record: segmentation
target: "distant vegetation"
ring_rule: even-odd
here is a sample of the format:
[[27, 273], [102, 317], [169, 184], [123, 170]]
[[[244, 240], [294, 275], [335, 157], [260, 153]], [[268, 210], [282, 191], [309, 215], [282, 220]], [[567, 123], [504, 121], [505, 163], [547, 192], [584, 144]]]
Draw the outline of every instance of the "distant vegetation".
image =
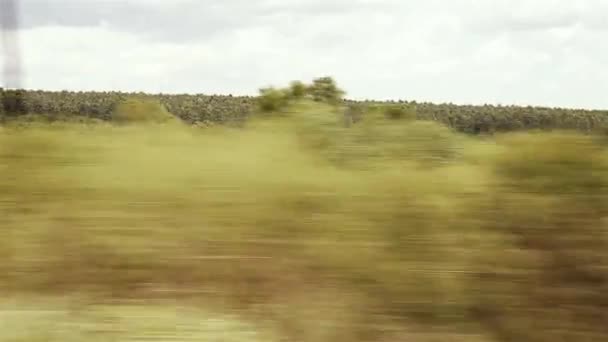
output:
[[401, 107], [410, 112], [414, 108], [418, 119], [436, 121], [462, 132], [472, 134], [477, 134], [536, 129], [544, 130], [573, 129], [583, 132], [602, 131], [608, 127], [608, 111], [535, 107], [501, 106], [492, 105], [476, 106], [445, 104], [417, 103], [413, 101], [380, 102], [376, 101], [352, 101], [344, 98], [345, 94], [330, 77], [320, 77], [307, 84], [296, 80], [286, 88], [267, 87], [260, 90], [261, 97], [194, 95], [180, 95], [104, 92], [69, 92], [23, 91], [22, 97], [15, 97], [15, 91], [0, 90], [0, 96], [5, 108], [9, 109], [10, 113], [0, 113], [0, 118], [4, 118], [29, 114], [41, 114], [52, 119], [74, 116], [106, 120], [110, 120], [117, 106], [129, 98], [149, 98], [159, 102], [171, 113], [187, 123], [199, 125], [241, 123], [258, 110], [273, 111], [283, 107], [292, 99], [307, 97], [320, 101], [347, 106], [352, 112], [359, 113], [365, 112], [368, 108], [389, 105], [395, 109]]
[[[31, 110], [4, 112], [6, 121], [0, 130], [0, 289], [5, 297], [20, 299], [12, 304], [0, 302], [0, 321], [11, 325], [0, 333], [1, 341], [81, 341], [87, 337], [118, 341], [212, 339], [219, 335], [229, 341], [414, 341], [535, 342], [608, 340], [608, 151], [604, 134], [583, 134], [601, 126], [605, 112], [506, 107], [464, 107], [406, 103], [354, 103], [341, 101], [344, 92], [324, 78], [310, 84], [293, 83], [283, 88], [266, 88], [255, 98], [28, 92], [25, 104], [42, 112], [54, 107], [50, 115], [36, 117]], [[194, 108], [226, 113], [222, 120], [189, 120], [172, 106], [187, 102]], [[514, 129], [534, 129], [482, 137], [467, 134]], [[57, 119], [63, 108], [82, 105], [81, 109]], [[170, 113], [196, 125], [174, 124]], [[9, 310], [11, 306], [45, 311]], [[11, 106], [19, 102], [3, 97]], [[429, 121], [431, 111], [439, 116]]]
[[283, 110], [295, 101], [301, 100], [305, 98], [311, 99], [315, 102], [337, 105], [341, 104], [343, 100], [344, 91], [338, 88], [334, 80], [329, 77], [324, 77], [313, 80], [313, 84], [307, 85], [299, 81], [292, 82], [288, 88], [280, 89], [269, 87], [260, 89], [260, 95], [257, 99], [258, 105], [258, 109], [264, 112], [274, 112]]

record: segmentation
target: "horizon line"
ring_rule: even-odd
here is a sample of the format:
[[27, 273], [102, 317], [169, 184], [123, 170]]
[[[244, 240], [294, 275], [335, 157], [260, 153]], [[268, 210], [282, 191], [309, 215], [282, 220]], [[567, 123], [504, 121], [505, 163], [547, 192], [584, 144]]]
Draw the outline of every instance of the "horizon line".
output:
[[[359, 97], [355, 98], [344, 97], [343, 101], [360, 102], [393, 103], [397, 102], [436, 105], [450, 105], [464, 107], [468, 106], [473, 107], [484, 107], [486, 106], [504, 108], [504, 107], [531, 108], [558, 110], [586, 111], [601, 112], [608, 112], [608, 108], [598, 107], [555, 106], [538, 104], [496, 103], [485, 102], [473, 103], [468, 102], [440, 101], [425, 100], [421, 101], [417, 100], [395, 99], [379, 99]], [[0, 89], [19, 90], [29, 92], [38, 92], [59, 93], [63, 92], [74, 93], [108, 93], [131, 94], [142, 94], [150, 96], [209, 96], [243, 98], [257, 98], [259, 94], [253, 95], [229, 93], [214, 93], [192, 92], [157, 92], [129, 90], [73, 90], [67, 89], [55, 90], [40, 88], [30, 88], [26, 87], [14, 88], [10, 88], [0, 85]]]

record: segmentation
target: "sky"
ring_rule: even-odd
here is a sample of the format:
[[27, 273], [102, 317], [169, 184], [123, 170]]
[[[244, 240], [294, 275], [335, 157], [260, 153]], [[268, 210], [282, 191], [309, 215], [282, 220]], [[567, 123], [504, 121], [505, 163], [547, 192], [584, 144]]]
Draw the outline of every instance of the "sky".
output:
[[608, 109], [608, 0], [58, 0], [19, 0], [19, 46], [21, 51], [24, 87], [32, 89], [63, 90], [109, 90], [180, 93], [255, 95], [262, 86], [286, 86], [292, 80], [311, 81], [315, 77], [332, 76], [351, 99], [395, 99], [466, 104], [532, 105], [597, 109]]

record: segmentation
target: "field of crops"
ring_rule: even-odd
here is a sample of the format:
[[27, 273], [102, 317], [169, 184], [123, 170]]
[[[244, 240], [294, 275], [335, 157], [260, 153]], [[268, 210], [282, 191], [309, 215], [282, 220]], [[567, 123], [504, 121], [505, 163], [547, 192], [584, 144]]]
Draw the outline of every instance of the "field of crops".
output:
[[[193, 95], [175, 95], [105, 92], [68, 92], [22, 91], [23, 102], [17, 109], [14, 115], [33, 114], [42, 114], [51, 118], [78, 117], [109, 120], [115, 107], [124, 100], [133, 97], [159, 100], [171, 113], [188, 123], [197, 124], [241, 122], [252, 115], [256, 108], [256, 97]], [[399, 105], [405, 107], [415, 107], [419, 119], [436, 121], [462, 132], [471, 134], [500, 132], [531, 129], [574, 129], [584, 132], [605, 129], [608, 125], [608, 111], [531, 107], [503, 106], [488, 105], [484, 106], [420, 103], [401, 101], [392, 102], [358, 101], [344, 100], [345, 105], [356, 108], [386, 105]], [[14, 91], [0, 91], [0, 97], [9, 102], [14, 96]]]
[[[418, 120], [392, 108], [385, 111], [372, 107], [350, 125], [344, 125], [343, 109], [311, 100], [294, 101], [275, 113], [252, 113], [253, 99], [232, 97], [160, 96], [164, 106], [118, 100], [125, 95], [30, 92], [32, 112], [76, 114], [104, 119], [81, 122], [7, 121], [0, 129], [0, 284], [0, 341], [311, 341], [600, 341], [608, 339], [608, 159], [605, 137], [573, 131], [515, 132], [481, 137], [458, 132], [431, 120]], [[517, 127], [581, 126], [582, 118], [603, 117], [604, 113], [549, 110], [543, 120], [542, 109], [417, 105], [415, 115], [424, 119], [434, 111], [465, 132], [473, 121], [455, 118], [475, 117], [491, 110], [490, 128], [516, 124], [505, 116], [536, 118]], [[189, 125], [188, 115], [205, 120], [249, 118], [240, 125]], [[186, 120], [169, 120], [174, 113]]]

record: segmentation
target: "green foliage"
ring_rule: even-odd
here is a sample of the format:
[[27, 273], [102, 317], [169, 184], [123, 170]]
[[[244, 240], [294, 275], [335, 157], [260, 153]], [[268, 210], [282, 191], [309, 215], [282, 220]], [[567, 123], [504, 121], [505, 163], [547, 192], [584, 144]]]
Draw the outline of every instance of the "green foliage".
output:
[[297, 111], [299, 120], [298, 132], [301, 139], [317, 153], [324, 155], [328, 160], [339, 165], [368, 169], [379, 163], [397, 160], [418, 163], [427, 167], [455, 161], [460, 156], [465, 142], [464, 138], [456, 134], [449, 128], [434, 122], [409, 120], [405, 119], [396, 120], [387, 116], [384, 106], [377, 110], [369, 108], [356, 123], [351, 125], [343, 125], [344, 118], [329, 105], [317, 105], [308, 107], [303, 111]]
[[128, 99], [117, 105], [112, 115], [112, 120], [118, 123], [165, 123], [174, 121], [177, 119], [170, 113], [169, 113], [165, 107], [157, 101], [149, 99], [134, 99]]
[[270, 87], [260, 89], [260, 95], [258, 99], [259, 108], [263, 112], [274, 112], [278, 111], [282, 109], [288, 105], [290, 98], [290, 94], [286, 91], [281, 89], [277, 89]]
[[290, 93], [291, 97], [295, 99], [299, 99], [305, 97], [307, 93], [307, 88], [305, 84], [303, 82], [299, 81], [294, 81], [290, 83]]
[[395, 120], [411, 120], [416, 119], [416, 114], [415, 107], [411, 106], [398, 105], [394, 104], [389, 104], [391, 105], [386, 105], [383, 109], [385, 115], [388, 119]]
[[[543, 114], [534, 122], [535, 110], [482, 108], [495, 116], [478, 114], [479, 108], [402, 103], [347, 103], [347, 108], [295, 96], [288, 88], [277, 95], [281, 116], [261, 115], [238, 131], [196, 120], [205, 130], [183, 125], [106, 125], [56, 121], [27, 114], [0, 129], [0, 282], [2, 294], [78, 294], [104, 300], [167, 298], [190, 305], [215, 303], [258, 322], [285, 340], [322, 341], [539, 341], [607, 340], [606, 309], [608, 250], [608, 156], [600, 138], [573, 132], [508, 133], [482, 139], [458, 134], [457, 130], [475, 133], [477, 127], [516, 127], [504, 118], [518, 118], [521, 127], [540, 125], [589, 127], [602, 122], [601, 112], [558, 111]], [[146, 100], [121, 100], [111, 108], [128, 120], [161, 120], [167, 111]], [[35, 333], [21, 338], [52, 340], [53, 336]], [[149, 332], [150, 327], [137, 324], [125, 330]], [[0, 322], [28, 322], [3, 315]], [[355, 120], [344, 126], [344, 110]], [[58, 93], [57, 97], [71, 99], [71, 93]], [[125, 331], [120, 337], [137, 339]], [[28, 331], [51, 329], [37, 326]]]
[[299, 81], [293, 81], [288, 88], [280, 89], [269, 87], [260, 89], [260, 93], [257, 100], [259, 109], [263, 112], [276, 112], [285, 110], [291, 104], [306, 97], [310, 97], [316, 102], [320, 102], [332, 105], [337, 105], [341, 102], [341, 98], [344, 94], [336, 85], [333, 79], [329, 77], [314, 79], [312, 85], [307, 85]]
[[333, 78], [329, 77], [321, 77], [313, 80], [312, 84], [308, 86], [308, 93], [312, 96], [313, 100], [319, 102], [323, 102], [331, 104], [338, 104], [341, 102], [345, 92], [339, 88]]
[[[127, 99], [135, 97], [143, 97], [159, 101], [171, 113], [186, 123], [195, 124], [199, 122], [213, 122], [217, 124], [241, 124], [254, 113], [260, 109], [258, 97], [235, 96], [211, 96], [199, 94], [187, 95], [148, 94], [109, 92], [75, 92], [23, 91], [22, 103], [19, 107], [24, 109], [17, 112], [17, 117], [27, 113], [42, 114], [51, 117], [59, 117], [76, 116], [109, 121], [117, 105]], [[395, 105], [415, 109], [415, 117], [421, 120], [436, 121], [461, 132], [472, 134], [492, 133], [532, 129], [550, 130], [555, 129], [572, 129], [587, 133], [604, 131], [608, 124], [608, 111], [555, 108], [503, 106], [465, 106], [449, 104], [398, 102], [361, 101], [339, 100], [337, 104], [345, 104], [350, 108], [359, 108], [389, 106]], [[337, 97], [323, 95], [328, 88], [330, 93], [334, 93], [335, 82], [326, 80], [318, 83], [315, 91], [317, 99], [332, 99]], [[285, 90], [291, 99], [300, 99], [301, 90], [299, 85], [295, 94], [292, 88]], [[314, 83], [306, 86], [306, 97], [315, 98], [310, 89], [315, 89]]]
[[24, 97], [25, 97], [25, 91], [21, 90], [11, 90], [0, 88], [0, 121], [4, 118], [9, 118], [17, 116], [26, 114], [27, 110]]

